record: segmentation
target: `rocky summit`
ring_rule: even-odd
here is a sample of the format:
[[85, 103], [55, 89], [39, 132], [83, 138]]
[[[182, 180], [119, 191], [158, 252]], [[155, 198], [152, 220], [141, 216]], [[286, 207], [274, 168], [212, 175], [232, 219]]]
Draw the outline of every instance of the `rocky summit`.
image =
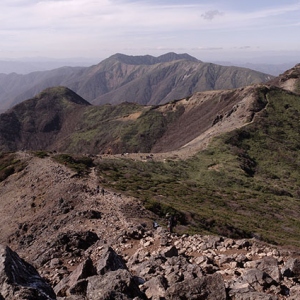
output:
[[[171, 234], [161, 227], [153, 230], [143, 224], [119, 237], [118, 245], [111, 246], [98, 241], [85, 250], [80, 257], [68, 261], [66, 267], [62, 257], [53, 256], [45, 263], [43, 275], [48, 275], [48, 279], [42, 279], [33, 267], [19, 258], [17, 254], [7, 247], [1, 246], [1, 283], [0, 288], [2, 299], [136, 299], [237, 299], [295, 299], [299, 299], [300, 291], [300, 259], [298, 254], [290, 250], [279, 248], [251, 239], [236, 240], [218, 236], [206, 236], [196, 235], [192, 236]], [[52, 285], [53, 289], [49, 286], [48, 282]]]

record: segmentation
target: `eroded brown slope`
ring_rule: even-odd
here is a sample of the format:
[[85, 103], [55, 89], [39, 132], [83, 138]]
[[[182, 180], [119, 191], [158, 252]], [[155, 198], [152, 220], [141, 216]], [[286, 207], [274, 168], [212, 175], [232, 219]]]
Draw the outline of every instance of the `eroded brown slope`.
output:
[[290, 91], [296, 93], [300, 93], [300, 64], [297, 64], [292, 68], [288, 70], [279, 76], [270, 81], [269, 84], [278, 86], [279, 87]]
[[264, 107], [257, 104], [258, 98], [256, 87], [252, 86], [246, 88], [231, 90], [216, 91], [197, 93], [190, 98], [160, 107], [161, 110], [169, 110], [171, 106], [182, 105], [184, 108], [184, 112], [175, 122], [170, 125], [162, 138], [157, 142], [153, 148], [153, 152], [167, 152], [177, 150], [188, 150], [193, 152], [205, 147], [210, 139], [214, 136], [240, 127], [251, 121], [255, 113]]
[[[42, 266], [54, 256], [69, 260], [80, 260], [80, 253], [64, 248], [63, 235], [71, 237], [77, 232], [87, 236], [92, 233], [97, 235], [102, 243], [107, 243], [118, 246], [117, 238], [124, 232], [130, 230], [130, 227], [143, 221], [149, 222], [150, 213], [145, 211], [138, 200], [106, 190], [104, 194], [97, 192], [97, 186], [101, 184], [92, 169], [91, 174], [84, 178], [79, 177], [69, 168], [54, 161], [49, 157], [42, 159], [34, 156], [27, 152], [18, 152], [15, 157], [28, 165], [25, 169], [12, 175], [0, 183], [0, 244], [7, 244], [24, 258], [37, 266], [41, 272]], [[75, 237], [80, 241], [80, 235]], [[72, 269], [70, 263], [68, 268]]]

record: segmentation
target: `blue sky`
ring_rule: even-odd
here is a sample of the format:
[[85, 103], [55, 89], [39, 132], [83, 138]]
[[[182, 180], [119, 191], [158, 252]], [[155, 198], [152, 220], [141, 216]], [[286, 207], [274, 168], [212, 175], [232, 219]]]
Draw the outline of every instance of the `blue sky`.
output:
[[97, 58], [103, 59], [117, 52], [132, 55], [139, 55], [150, 54], [156, 56], [167, 52], [188, 53], [204, 61], [237, 61], [252, 62], [261, 60], [266, 62], [279, 63], [297, 59], [300, 63], [300, 0], [294, 0], [251, 0], [198, 0], [161, 0], [42, 0], [0, 0], [0, 58], [41, 57], [66, 58], [76, 57]]

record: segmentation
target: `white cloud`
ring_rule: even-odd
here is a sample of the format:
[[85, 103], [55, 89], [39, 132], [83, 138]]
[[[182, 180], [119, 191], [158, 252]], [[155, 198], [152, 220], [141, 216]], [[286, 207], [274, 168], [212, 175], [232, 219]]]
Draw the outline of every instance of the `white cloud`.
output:
[[223, 47], [195, 47], [197, 48], [192, 48], [192, 50], [197, 50], [206, 51], [210, 51], [223, 50]]
[[209, 11], [208, 11], [201, 15], [204, 19], [211, 20], [215, 18], [217, 16], [222, 16], [223, 14], [223, 13], [217, 10], [211, 10]]
[[279, 28], [299, 26], [298, 16], [300, 9], [299, 0], [292, 5], [275, 5], [270, 8], [253, 8], [251, 12], [238, 10], [233, 6], [229, 7], [225, 1], [214, 2], [206, 0], [174, 1], [108, 0], [2, 0], [0, 3], [0, 28], [1, 48], [3, 52], [17, 50], [38, 51], [44, 55], [50, 55], [55, 51], [56, 55], [81, 55], [96, 53], [102, 49], [106, 49], [112, 53], [126, 49], [161, 49], [195, 49], [201, 45], [206, 45], [200, 48], [210, 51], [236, 47], [242, 49], [243, 45], [250, 45], [254, 49], [261, 45], [262, 40], [258, 38], [264, 34], [263, 38], [268, 39], [265, 32], [276, 28], [278, 37], [282, 34]]
[[14, 6], [19, 5], [17, 9], [13, 9], [10, 2], [5, 2], [0, 4], [0, 9], [6, 16], [1, 23], [5, 26], [2, 29], [16, 29], [21, 30], [25, 28], [41, 28], [57, 26], [61, 25], [65, 28], [88, 28], [99, 27], [124, 29], [129, 28], [136, 29], [140, 26], [141, 30], [145, 28], [154, 29], [164, 26], [171, 28], [179, 28], [183, 26], [190, 29], [200, 24], [199, 15], [204, 14], [208, 6], [196, 5], [163, 5], [135, 2], [130, 3], [105, 0], [96, 1], [92, 0], [84, 0], [30, 1], [25, 1], [28, 5], [24, 5], [24, 1], [15, 1]]
[[[189, 4], [171, 5], [164, 4], [160, 5], [147, 2], [124, 2], [105, 0], [55, 0], [33, 1], [16, 0], [1, 2], [0, 8], [3, 13], [4, 18], [1, 23], [1, 29], [15, 29], [22, 30], [25, 28], [38, 28], [57, 27], [78, 29], [79, 27], [86, 29], [100, 28], [104, 25], [104, 29], [117, 29], [123, 31], [128, 28], [135, 31], [139, 29], [158, 30], [171, 30], [175, 29], [194, 30], [199, 29], [199, 25], [203, 29], [213, 29], [221, 27], [240, 27], [255, 20], [267, 18], [271, 16], [277, 16], [300, 8], [299, 5], [287, 6], [258, 11], [250, 13], [243, 13], [232, 11], [221, 12], [217, 9], [213, 9], [212, 5]], [[13, 9], [11, 5], [19, 7]], [[206, 22], [212, 20], [216, 22]]]

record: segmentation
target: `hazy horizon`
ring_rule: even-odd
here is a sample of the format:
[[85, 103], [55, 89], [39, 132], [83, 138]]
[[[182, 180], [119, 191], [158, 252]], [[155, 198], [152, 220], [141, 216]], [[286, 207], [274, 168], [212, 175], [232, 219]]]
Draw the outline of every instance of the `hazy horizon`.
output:
[[[101, 58], [88, 58], [80, 57], [62, 58], [40, 57], [24, 57], [22, 58], [0, 58], [0, 73], [8, 74], [11, 73], [26, 74], [37, 71], [46, 71], [64, 67], [89, 67], [100, 63], [109, 57]], [[220, 56], [215, 58], [209, 58], [203, 61], [203, 57], [199, 57], [193, 56], [204, 62], [218, 64], [226, 66], [233, 66], [244, 67], [272, 75], [276, 76], [284, 72], [300, 62], [297, 59], [290, 56], [287, 60], [278, 57], [273, 63], [267, 57], [258, 57], [250, 59], [225, 59]], [[157, 55], [158, 56], [166, 53], [167, 52]]]
[[45, 61], [49, 62], [54, 61], [52, 62], [67, 61], [72, 62], [99, 63], [103, 60], [108, 58], [113, 55], [119, 53], [130, 56], [137, 56], [150, 55], [156, 57], [163, 55], [167, 53], [172, 52], [179, 54], [186, 53], [204, 62], [209, 62], [214, 61], [236, 63], [271, 64], [275, 65], [288, 63], [295, 62], [300, 62], [300, 53], [293, 51], [288, 51], [284, 53], [278, 52], [272, 52], [264, 53], [260, 52], [255, 55], [246, 53], [242, 56], [233, 56], [229, 53], [217, 54], [208, 54], [198, 53], [192, 50], [188, 51], [188, 49], [185, 51], [175, 51], [175, 49], [165, 49], [165, 51], [156, 51], [157, 53], [150, 52], [134, 53], [129, 52], [131, 51], [117, 52], [112, 52], [106, 56], [98, 57], [86, 57], [82, 56], [74, 57], [70, 56], [62, 57], [39, 56], [9, 57], [0, 57], [0, 61], [23, 62], [41, 62]]
[[300, 0], [287, 0], [283, 2], [278, 0], [252, 1], [228, 0], [205, 0], [201, 1], [193, 0], [163, 0], [159, 1], [135, 0], [42, 0], [2, 0], [0, 4], [1, 16], [1, 21], [0, 37], [2, 42], [0, 46], [0, 60], [19, 60], [23, 58], [30, 58], [41, 57], [69, 60], [76, 58], [92, 60], [96, 63], [116, 53], [123, 53], [129, 55], [148, 55], [158, 56], [168, 52], [187, 53], [203, 61], [220, 61], [252, 63], [266, 63], [279, 64], [294, 61], [300, 61], [300, 43], [295, 34], [300, 28], [299, 16], [300, 8]]

